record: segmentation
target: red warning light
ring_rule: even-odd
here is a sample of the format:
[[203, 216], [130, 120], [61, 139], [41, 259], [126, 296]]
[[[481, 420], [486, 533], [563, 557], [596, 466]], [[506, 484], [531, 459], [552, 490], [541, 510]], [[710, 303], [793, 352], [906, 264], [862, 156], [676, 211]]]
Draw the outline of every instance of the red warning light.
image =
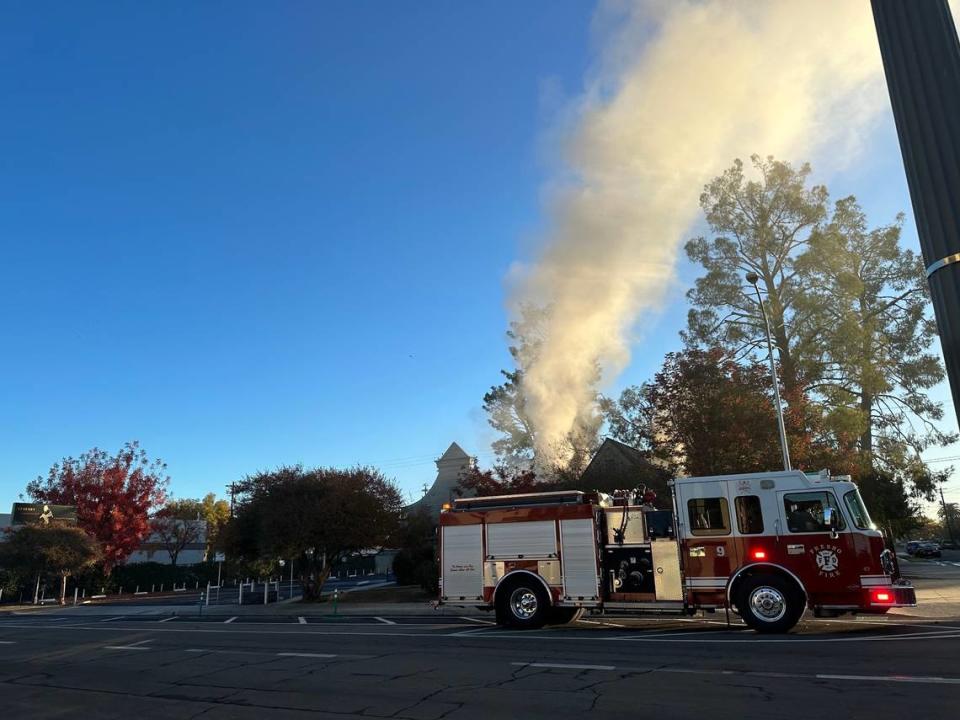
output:
[[753, 559], [758, 560], [765, 560], [767, 557], [767, 553], [763, 550], [757, 549], [752, 551], [752, 555]]
[[889, 592], [880, 591], [875, 593], [875, 602], [891, 602], [892, 598]]

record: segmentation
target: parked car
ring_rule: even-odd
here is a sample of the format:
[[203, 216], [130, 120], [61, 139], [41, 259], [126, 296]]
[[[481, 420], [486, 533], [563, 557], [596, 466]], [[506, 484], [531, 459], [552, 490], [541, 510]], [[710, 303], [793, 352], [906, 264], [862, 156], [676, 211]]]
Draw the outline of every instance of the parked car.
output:
[[914, 552], [915, 557], [921, 558], [926, 557], [933, 557], [937, 558], [941, 557], [941, 548], [939, 544], [935, 542], [920, 542]]
[[906, 545], [906, 551], [908, 555], [914, 555], [918, 547], [921, 543], [921, 541], [908, 541]]

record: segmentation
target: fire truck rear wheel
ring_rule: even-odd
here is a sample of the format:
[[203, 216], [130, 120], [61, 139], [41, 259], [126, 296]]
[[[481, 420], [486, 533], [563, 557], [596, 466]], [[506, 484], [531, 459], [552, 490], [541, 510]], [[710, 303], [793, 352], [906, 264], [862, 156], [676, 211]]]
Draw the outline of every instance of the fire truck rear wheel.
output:
[[547, 621], [551, 608], [549, 598], [542, 586], [535, 579], [520, 578], [504, 581], [503, 586], [497, 589], [496, 606], [496, 614], [498, 622], [517, 629], [534, 629], [542, 627]]
[[792, 582], [780, 576], [771, 574], [764, 574], [745, 578], [738, 589], [736, 604], [740, 615], [746, 624], [755, 631], [763, 633], [785, 633], [795, 626], [803, 612], [804, 606], [802, 595]]

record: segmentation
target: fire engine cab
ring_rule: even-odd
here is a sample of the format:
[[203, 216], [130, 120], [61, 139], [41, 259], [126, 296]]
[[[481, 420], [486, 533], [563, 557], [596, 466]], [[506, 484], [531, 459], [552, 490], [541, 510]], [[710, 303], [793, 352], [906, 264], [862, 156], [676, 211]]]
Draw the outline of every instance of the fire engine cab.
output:
[[572, 621], [584, 613], [692, 612], [731, 608], [752, 628], [761, 632], [786, 632], [794, 626], [808, 606], [820, 617], [850, 612], [883, 613], [890, 608], [916, 605], [914, 588], [901, 578], [895, 556], [871, 521], [855, 484], [846, 479], [794, 471], [684, 478], [672, 481], [672, 508], [657, 509], [653, 493], [626, 491], [609, 494], [568, 491], [457, 499], [440, 514], [440, 602], [495, 609], [497, 623], [516, 628], [533, 628]]

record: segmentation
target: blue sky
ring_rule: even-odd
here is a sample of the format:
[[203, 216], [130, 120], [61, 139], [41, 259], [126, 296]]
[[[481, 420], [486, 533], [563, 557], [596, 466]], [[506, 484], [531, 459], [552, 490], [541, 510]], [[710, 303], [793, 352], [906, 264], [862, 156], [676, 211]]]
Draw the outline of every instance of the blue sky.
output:
[[[593, 2], [513, 3], [82, 3], [6, 3], [0, 14], [0, 229], [4, 350], [0, 358], [0, 509], [59, 458], [97, 446], [113, 450], [131, 438], [168, 462], [174, 495], [191, 496], [217, 491], [246, 473], [284, 463], [379, 465], [413, 495], [433, 477], [432, 461], [455, 439], [483, 462], [491, 457], [479, 400], [507, 363], [503, 278], [542, 222], [541, 189], [550, 165], [542, 139], [555, 118], [557, 97], [575, 97], [594, 58], [589, 29]], [[826, 178], [835, 196], [857, 193], [877, 224], [910, 207], [891, 118], [873, 129], [863, 163]], [[646, 379], [673, 348], [687, 309], [682, 296], [696, 270], [682, 265], [667, 311], [646, 321], [633, 363], [613, 388]], [[917, 246], [911, 217], [904, 241]]]

